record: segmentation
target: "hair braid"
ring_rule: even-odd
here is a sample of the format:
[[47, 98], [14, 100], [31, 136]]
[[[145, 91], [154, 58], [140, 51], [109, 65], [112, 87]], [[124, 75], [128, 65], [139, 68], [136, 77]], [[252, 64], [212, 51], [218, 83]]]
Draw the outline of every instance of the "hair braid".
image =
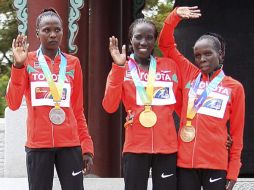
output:
[[222, 59], [221, 61], [223, 62], [224, 61], [225, 53], [225, 41], [222, 36], [216, 33], [208, 32], [206, 33], [200, 37], [197, 41], [199, 41], [203, 39], [208, 39], [212, 41], [215, 49], [217, 50], [215, 51], [219, 51], [217, 52], [221, 51]]
[[51, 16], [55, 16], [59, 18], [59, 19], [62, 24], [62, 20], [61, 18], [57, 12], [54, 8], [45, 8], [47, 9], [43, 9], [40, 14], [37, 18], [36, 23], [36, 29], [38, 29], [41, 21], [43, 17]]

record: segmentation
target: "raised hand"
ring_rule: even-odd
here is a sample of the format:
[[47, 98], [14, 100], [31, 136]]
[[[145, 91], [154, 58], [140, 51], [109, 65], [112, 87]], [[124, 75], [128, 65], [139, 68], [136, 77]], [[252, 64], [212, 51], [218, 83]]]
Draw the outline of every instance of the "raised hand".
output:
[[14, 65], [16, 68], [20, 68], [23, 67], [25, 61], [27, 57], [29, 44], [27, 42], [27, 36], [26, 36], [22, 34], [21, 35], [19, 34], [16, 39], [13, 39], [12, 45], [12, 49], [14, 60]]
[[113, 36], [109, 38], [109, 50], [113, 60], [115, 64], [119, 65], [120, 66], [124, 66], [126, 61], [126, 47], [124, 44], [122, 47], [122, 54], [120, 51], [118, 47], [118, 39], [115, 37]]
[[193, 19], [198, 18], [202, 15], [201, 14], [200, 8], [199, 10], [197, 6], [189, 7], [185, 6], [187, 7], [178, 7], [176, 11], [177, 15], [184, 19]]

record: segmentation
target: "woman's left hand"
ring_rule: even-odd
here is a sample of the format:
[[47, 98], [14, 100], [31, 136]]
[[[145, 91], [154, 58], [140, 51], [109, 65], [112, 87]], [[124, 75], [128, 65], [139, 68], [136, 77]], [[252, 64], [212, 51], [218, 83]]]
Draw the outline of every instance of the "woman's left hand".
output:
[[202, 15], [201, 14], [200, 8], [199, 10], [197, 6], [189, 7], [185, 6], [183, 7], [177, 7], [176, 14], [177, 12], [177, 15], [184, 19], [191, 19], [198, 18]]
[[93, 165], [93, 158], [91, 154], [89, 153], [85, 153], [83, 156], [83, 165], [84, 169], [83, 170], [83, 174], [85, 175], [89, 173], [90, 173], [91, 170]]
[[232, 190], [236, 182], [235, 180], [227, 180], [226, 186], [226, 190]]
[[233, 141], [232, 137], [228, 134], [226, 144], [226, 149], [229, 150], [230, 150], [231, 146], [232, 148]]

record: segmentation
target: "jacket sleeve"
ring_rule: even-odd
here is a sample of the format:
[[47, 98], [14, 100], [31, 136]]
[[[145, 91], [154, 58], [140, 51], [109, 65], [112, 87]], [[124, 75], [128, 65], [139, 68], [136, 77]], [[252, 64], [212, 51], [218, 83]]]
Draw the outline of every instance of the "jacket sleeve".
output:
[[83, 77], [80, 62], [77, 58], [76, 60], [77, 62], [75, 66], [74, 80], [73, 85], [73, 91], [71, 99], [73, 110], [77, 123], [79, 138], [81, 143], [82, 153], [82, 154], [86, 153], [90, 153], [94, 155], [94, 151], [93, 142], [91, 136], [90, 136], [86, 120], [84, 113], [83, 100]]
[[11, 75], [7, 88], [6, 92], [6, 96], [5, 96], [7, 104], [10, 109], [14, 111], [18, 109], [19, 109], [20, 106], [22, 102], [22, 99], [29, 82], [28, 75], [26, 71], [26, 66], [25, 66], [22, 68], [18, 69], [13, 66], [12, 65], [11, 71]]
[[239, 172], [241, 165], [241, 153], [243, 146], [243, 133], [244, 127], [245, 107], [245, 96], [243, 87], [240, 83], [234, 91], [231, 97], [232, 99], [232, 106], [230, 112], [230, 134], [232, 138], [233, 142], [229, 155], [229, 162], [227, 174], [227, 179], [231, 179], [236, 180], [239, 174]]
[[174, 60], [178, 65], [183, 78], [186, 78], [191, 72], [191, 74], [199, 71], [199, 69], [194, 65], [178, 51], [174, 36], [174, 30], [178, 24], [181, 20], [181, 18], [177, 15], [176, 11], [176, 7], [167, 17], [164, 22], [164, 24], [159, 36], [158, 45], [163, 54], [163, 56], [168, 57]]
[[118, 109], [122, 96], [122, 85], [124, 81], [125, 69], [126, 71], [125, 67], [121, 67], [113, 63], [112, 66], [112, 68], [108, 75], [107, 79], [105, 92], [104, 97], [102, 103], [103, 107], [108, 113], [112, 113], [116, 111]]

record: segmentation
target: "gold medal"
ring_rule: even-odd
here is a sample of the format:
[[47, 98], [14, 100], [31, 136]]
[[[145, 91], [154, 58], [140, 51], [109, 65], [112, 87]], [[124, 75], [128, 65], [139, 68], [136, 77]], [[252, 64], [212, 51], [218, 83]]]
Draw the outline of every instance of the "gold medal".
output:
[[141, 112], [140, 117], [139, 115], [139, 120], [142, 126], [147, 127], [147, 128], [151, 127], [155, 125], [157, 121], [157, 117], [155, 113], [155, 111], [154, 113], [151, 109], [151, 106], [147, 106], [146, 104], [145, 109], [145, 110]]
[[185, 126], [183, 127], [182, 127], [180, 132], [180, 136], [182, 140], [182, 141], [186, 142], [190, 142], [195, 138], [195, 134], [196, 132], [194, 127], [192, 126]]
[[58, 125], [62, 124], [65, 120], [65, 114], [64, 110], [60, 108], [55, 108], [55, 107], [51, 109], [49, 113], [49, 118], [52, 123], [56, 125]]

